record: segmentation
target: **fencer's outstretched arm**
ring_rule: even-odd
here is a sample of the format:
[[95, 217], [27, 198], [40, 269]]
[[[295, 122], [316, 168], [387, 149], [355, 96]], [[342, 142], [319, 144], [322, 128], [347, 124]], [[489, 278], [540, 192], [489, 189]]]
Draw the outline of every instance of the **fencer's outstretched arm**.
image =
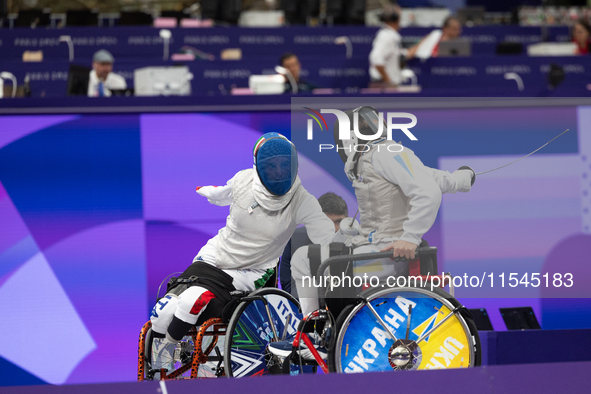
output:
[[323, 211], [317, 199], [305, 190], [305, 196], [302, 202], [296, 212], [296, 222], [305, 226], [309, 238], [314, 244], [327, 245], [332, 242], [344, 242], [348, 237], [344, 236], [340, 231], [335, 233], [335, 228], [334, 224], [326, 215]]
[[441, 201], [442, 191], [432, 174], [431, 170], [418, 159], [411, 150], [405, 147], [401, 153], [394, 153], [383, 150], [374, 153], [372, 157], [372, 163], [375, 171], [386, 180], [400, 187], [405, 196], [410, 198], [411, 209], [408, 215], [408, 219], [403, 225], [404, 234], [399, 239], [419, 246], [422, 237], [432, 226], [436, 218]]
[[455, 193], [458, 191], [463, 192], [467, 192], [471, 190], [473, 171], [463, 169], [454, 171], [453, 173], [436, 169], [425, 167], [431, 174], [431, 175], [439, 187], [442, 193]]
[[225, 186], [209, 186], [197, 187], [196, 193], [207, 198], [209, 203], [220, 206], [229, 206], [232, 202], [232, 185], [236, 175], [229, 180], [228, 180]]

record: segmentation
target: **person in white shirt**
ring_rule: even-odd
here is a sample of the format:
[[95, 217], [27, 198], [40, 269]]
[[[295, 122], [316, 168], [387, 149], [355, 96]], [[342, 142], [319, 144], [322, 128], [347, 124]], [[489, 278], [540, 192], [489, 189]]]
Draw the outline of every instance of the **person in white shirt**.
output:
[[384, 12], [380, 19], [384, 22], [383, 27], [379, 30], [372, 44], [372, 49], [369, 56], [369, 72], [371, 80], [370, 86], [374, 87], [391, 85], [393, 86], [399, 85], [402, 81], [401, 70], [401, 58], [404, 54], [401, 41], [401, 36], [398, 32], [400, 28], [399, 14], [394, 11]]
[[122, 90], [127, 89], [127, 85], [125, 79], [117, 74], [113, 73], [113, 68], [114, 58], [111, 53], [103, 49], [96, 52], [93, 56], [92, 69], [90, 73], [88, 88], [88, 97], [110, 97], [112, 94], [111, 90]]

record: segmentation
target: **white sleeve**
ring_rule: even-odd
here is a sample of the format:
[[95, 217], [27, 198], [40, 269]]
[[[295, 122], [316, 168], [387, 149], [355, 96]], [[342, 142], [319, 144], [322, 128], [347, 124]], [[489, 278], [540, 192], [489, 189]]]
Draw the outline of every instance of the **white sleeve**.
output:
[[439, 42], [443, 33], [440, 29], [436, 29], [430, 33], [420, 42], [415, 54], [416, 57], [422, 59], [426, 59], [430, 58], [435, 47]]
[[110, 89], [127, 89], [127, 84], [125, 78], [120, 75], [113, 73], [112, 78]]
[[315, 244], [327, 245], [335, 240], [336, 233], [334, 224], [323, 211], [317, 199], [306, 191], [304, 190], [305, 196], [296, 211], [296, 220], [297, 224], [302, 224], [305, 226], [309, 239]]
[[442, 193], [456, 193], [457, 191], [464, 192], [470, 191], [471, 187], [471, 183], [472, 175], [470, 170], [458, 170], [451, 173], [444, 171], [427, 167], [425, 167], [431, 174], [431, 175], [439, 187]]
[[96, 75], [92, 69], [89, 74], [89, 80], [87, 93], [88, 97], [92, 97], [96, 96], [96, 91], [97, 79]]
[[121, 76], [121, 81], [120, 81], [122, 88], [120, 89], [127, 89], [127, 83], [124, 77]]
[[370, 65], [377, 66], [381, 66], [385, 65], [387, 59], [395, 47], [394, 43], [389, 38], [388, 34], [384, 30], [378, 31], [378, 33], [373, 43], [372, 49], [370, 53], [369, 58]]
[[392, 153], [385, 150], [375, 152], [372, 157], [372, 164], [376, 172], [388, 181], [399, 186], [404, 194], [410, 198], [411, 209], [408, 215], [408, 219], [403, 225], [404, 234], [399, 239], [419, 245], [422, 237], [432, 226], [436, 218], [441, 201], [442, 192], [432, 175], [429, 168], [424, 166], [422, 162], [418, 159], [410, 149], [405, 148], [401, 153]]
[[233, 176], [226, 184], [225, 186], [209, 186], [197, 187], [196, 193], [207, 198], [209, 203], [220, 206], [227, 206], [231, 204], [233, 199], [232, 196], [232, 185], [236, 175]]

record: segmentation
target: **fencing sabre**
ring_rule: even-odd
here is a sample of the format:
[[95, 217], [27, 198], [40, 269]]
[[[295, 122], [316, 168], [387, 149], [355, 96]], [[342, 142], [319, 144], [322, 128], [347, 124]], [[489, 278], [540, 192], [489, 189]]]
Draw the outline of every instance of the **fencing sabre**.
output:
[[352, 228], [356, 217], [359, 212], [359, 209], [358, 209], [353, 218], [349, 227]]
[[475, 173], [475, 175], [479, 175], [497, 170], [508, 166], [528, 157], [537, 152], [562, 135], [569, 131], [569, 129], [566, 129], [566, 130], [555, 137], [537, 149], [530, 153], [516, 160], [509, 163], [496, 168], [481, 172]]

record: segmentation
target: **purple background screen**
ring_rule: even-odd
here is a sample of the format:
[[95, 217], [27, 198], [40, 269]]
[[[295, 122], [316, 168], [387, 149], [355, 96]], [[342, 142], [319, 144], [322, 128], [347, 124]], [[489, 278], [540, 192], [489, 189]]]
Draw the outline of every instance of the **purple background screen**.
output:
[[[195, 186], [222, 185], [238, 171], [252, 166], [251, 147], [262, 133], [273, 131], [291, 135], [290, 112], [256, 113], [38, 116], [5, 116], [0, 119], [0, 353], [0, 379], [1, 385], [87, 383], [135, 380], [137, 339], [141, 327], [147, 319], [161, 281], [168, 275], [185, 269], [206, 241], [223, 226], [229, 208], [213, 206], [195, 193]], [[572, 130], [537, 156], [527, 159], [509, 170], [479, 177], [472, 193], [444, 197], [438, 220], [425, 238], [439, 249], [440, 269], [464, 274], [495, 268], [506, 271], [537, 272], [544, 270], [564, 271], [565, 259], [576, 280], [589, 283], [589, 231], [584, 229], [586, 190], [584, 143], [586, 131], [578, 125], [581, 108], [564, 108], [412, 111], [420, 121], [414, 131], [421, 141], [411, 147], [426, 165], [452, 170], [470, 163], [478, 172], [507, 162], [538, 147], [567, 127]], [[465, 293], [461, 300], [469, 307], [487, 307], [496, 330], [505, 329], [498, 313], [498, 306], [533, 306], [544, 328], [591, 328], [590, 305], [586, 295], [555, 294], [544, 291], [523, 294]], [[335, 155], [318, 155], [316, 145], [295, 142], [300, 154], [300, 176], [305, 187], [317, 197], [330, 190], [344, 196], [352, 215], [357, 208], [350, 184], [342, 174], [342, 164]]]

